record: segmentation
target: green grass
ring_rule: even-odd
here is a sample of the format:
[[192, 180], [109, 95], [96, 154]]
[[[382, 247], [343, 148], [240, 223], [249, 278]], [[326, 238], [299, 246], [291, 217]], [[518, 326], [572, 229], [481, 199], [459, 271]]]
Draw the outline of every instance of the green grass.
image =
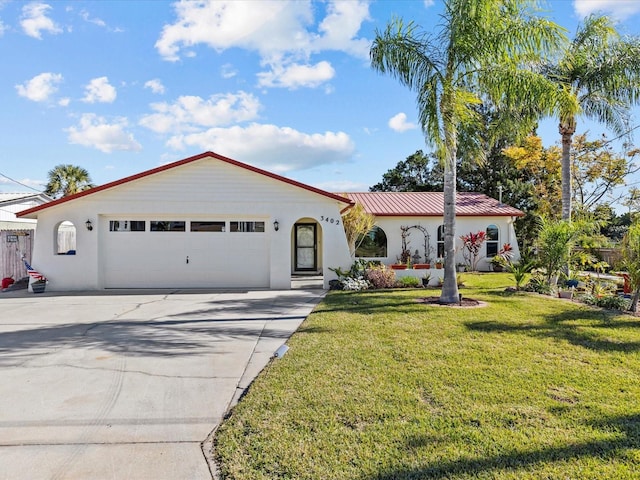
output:
[[426, 295], [439, 295], [439, 291], [409, 290], [330, 293], [289, 341], [290, 350], [285, 357], [268, 365], [217, 433], [215, 446], [223, 479], [341, 479], [390, 480], [438, 478], [545, 479], [640, 479], [640, 324], [637, 318], [535, 294], [505, 293], [504, 288], [513, 283], [507, 274], [465, 274], [464, 295], [488, 302], [486, 307], [470, 309], [428, 306], [415, 301]]

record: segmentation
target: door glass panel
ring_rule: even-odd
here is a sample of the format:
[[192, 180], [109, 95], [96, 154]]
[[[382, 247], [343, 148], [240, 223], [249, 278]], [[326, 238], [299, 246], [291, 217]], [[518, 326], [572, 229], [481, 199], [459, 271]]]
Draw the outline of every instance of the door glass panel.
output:
[[316, 269], [315, 250], [315, 225], [298, 225], [296, 228], [296, 269]]
[[311, 269], [315, 268], [314, 255], [314, 250], [304, 247], [298, 249], [297, 264], [297, 268], [300, 269], [310, 268]]

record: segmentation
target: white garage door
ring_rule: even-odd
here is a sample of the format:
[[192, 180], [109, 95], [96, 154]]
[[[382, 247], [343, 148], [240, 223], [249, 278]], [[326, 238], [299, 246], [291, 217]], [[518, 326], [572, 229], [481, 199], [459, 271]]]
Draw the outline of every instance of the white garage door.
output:
[[269, 235], [264, 230], [264, 221], [211, 221], [139, 220], [108, 220], [102, 231], [100, 260], [105, 288], [269, 288], [270, 260]]

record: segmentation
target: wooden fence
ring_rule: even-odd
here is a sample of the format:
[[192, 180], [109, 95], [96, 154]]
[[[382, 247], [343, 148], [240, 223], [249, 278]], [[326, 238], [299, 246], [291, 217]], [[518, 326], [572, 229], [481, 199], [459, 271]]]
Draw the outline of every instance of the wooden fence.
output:
[[32, 256], [34, 235], [34, 230], [4, 230], [0, 232], [0, 274], [2, 278], [11, 276], [16, 280], [27, 276], [26, 269], [21, 259], [24, 254], [29, 262]]

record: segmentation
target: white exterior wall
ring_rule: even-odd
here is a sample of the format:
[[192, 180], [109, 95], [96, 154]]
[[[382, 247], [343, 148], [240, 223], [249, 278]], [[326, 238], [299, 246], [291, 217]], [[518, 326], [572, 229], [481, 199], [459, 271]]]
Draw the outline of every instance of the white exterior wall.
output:
[[[430, 236], [431, 255], [432, 263], [436, 262], [437, 254], [437, 229], [442, 223], [442, 217], [377, 217], [376, 225], [384, 230], [387, 237], [387, 257], [375, 258], [386, 264], [395, 264], [402, 250], [401, 227], [419, 225], [425, 228]], [[505, 243], [510, 243], [514, 250], [514, 259], [519, 259], [520, 255], [512, 217], [496, 216], [468, 217], [456, 217], [456, 263], [464, 263], [462, 252], [462, 243], [460, 236], [472, 232], [485, 231], [489, 225], [495, 225], [499, 228], [498, 250]], [[413, 255], [417, 249], [420, 255], [424, 257], [424, 235], [419, 229], [411, 229], [408, 239], [408, 248]], [[482, 271], [489, 271], [491, 258], [487, 259], [485, 254], [486, 248], [483, 244], [483, 248], [477, 268]]]
[[[172, 258], [166, 258], [167, 250], [157, 247], [165, 241], [178, 250], [181, 235], [187, 249], [176, 252], [175, 268], [171, 269], [175, 286], [192, 286], [185, 260], [186, 255], [196, 255], [192, 260], [196, 263], [198, 254], [186, 252], [200, 243], [200, 254], [206, 255], [201, 239], [208, 235], [223, 235], [232, 243], [244, 235], [254, 235], [255, 241], [266, 242], [268, 272], [260, 272], [268, 277], [267, 286], [273, 289], [291, 288], [291, 248], [290, 231], [300, 218], [313, 218], [320, 224], [322, 257], [325, 286], [332, 277], [328, 267], [348, 266], [351, 262], [342, 225], [322, 223], [321, 218], [340, 218], [340, 211], [346, 205], [333, 199], [213, 158], [205, 158], [45, 209], [37, 213], [38, 225], [32, 265], [49, 279], [48, 290], [101, 289], [105, 287], [104, 267], [135, 270], [140, 262], [136, 255], [119, 250], [117, 255], [109, 255], [105, 247], [111, 235], [130, 235], [133, 248], [146, 241], [145, 254], [163, 263], [172, 262]], [[149, 232], [148, 220], [212, 220], [265, 221], [265, 233], [199, 233], [187, 232]], [[55, 255], [55, 226], [64, 219], [76, 225], [76, 255]], [[239, 272], [248, 272], [253, 267], [250, 252], [245, 256], [228, 259], [230, 267], [223, 273], [230, 286], [238, 286]], [[146, 232], [109, 232], [109, 220], [147, 220]], [[87, 218], [93, 222], [93, 231], [85, 229]], [[163, 283], [150, 277], [150, 287]], [[273, 223], [277, 219], [279, 223], [279, 231], [275, 233]]]

